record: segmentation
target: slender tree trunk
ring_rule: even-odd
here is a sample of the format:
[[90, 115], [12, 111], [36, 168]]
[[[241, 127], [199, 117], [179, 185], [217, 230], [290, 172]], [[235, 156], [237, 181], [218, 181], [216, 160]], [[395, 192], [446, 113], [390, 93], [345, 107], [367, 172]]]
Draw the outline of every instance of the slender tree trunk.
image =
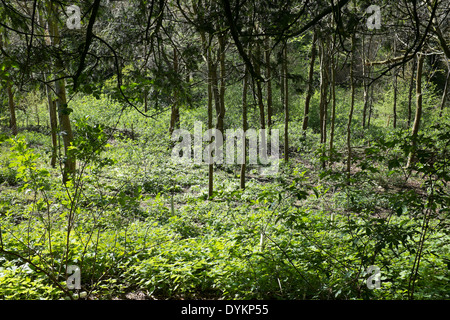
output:
[[321, 141], [322, 145], [326, 143], [326, 126], [327, 106], [328, 84], [328, 59], [326, 49], [327, 51], [327, 45], [326, 41], [323, 41], [321, 46], [320, 65], [321, 82], [320, 87], [320, 92], [321, 92], [319, 108], [320, 112], [320, 123]]
[[330, 139], [329, 144], [330, 152], [329, 156], [330, 160], [330, 165], [333, 163], [332, 158], [333, 151], [334, 145], [335, 121], [336, 115], [336, 93], [335, 89], [336, 89], [335, 81], [336, 65], [335, 58], [331, 56], [331, 83], [332, 105], [331, 126], [330, 135]]
[[273, 114], [272, 105], [273, 103], [272, 98], [272, 94], [271, 73], [270, 52], [270, 38], [267, 36], [265, 40], [265, 58], [266, 68], [267, 88], [266, 86], [267, 94], [267, 126], [269, 131], [272, 125], [272, 112]]
[[396, 70], [394, 70], [394, 81], [393, 79], [394, 86], [393, 84], [394, 89], [394, 93], [393, 110], [393, 128], [396, 129], [397, 127], [397, 96], [398, 92], [397, 83], [398, 82], [397, 79], [398, 75]]
[[303, 125], [302, 127], [303, 131], [306, 131], [308, 126], [309, 114], [310, 102], [313, 92], [314, 71], [314, 67], [316, 54], [316, 49], [317, 33], [318, 32], [314, 31], [311, 50], [311, 54], [309, 70], [308, 88], [305, 100], [304, 111]]
[[[267, 153], [266, 146], [266, 140], [267, 138], [265, 132], [265, 110], [263, 101], [262, 84], [259, 79], [253, 79], [256, 81], [257, 91], [257, 97], [260, 115], [261, 138], [261, 152], [260, 157], [266, 157]], [[259, 42], [256, 46], [255, 59], [255, 70], [258, 75], [261, 75], [261, 70], [260, 66], [261, 58], [261, 48]]]
[[[169, 128], [170, 134], [177, 128], [179, 128], [180, 115], [179, 115], [178, 94], [177, 90], [175, 87], [174, 94], [174, 100], [171, 109], [171, 115], [170, 130]], [[178, 57], [176, 48], [174, 48], [173, 51], [173, 64], [174, 72], [178, 74]]]
[[[53, 100], [52, 97], [50, 84], [46, 84], [46, 91], [48, 102], [49, 113], [49, 117], [51, 133], [52, 146], [51, 165], [54, 169], [56, 167], [57, 147], [57, 125], [58, 127], [57, 120], [56, 101]], [[44, 73], [44, 78], [46, 78], [45, 74]]]
[[450, 64], [448, 64], [448, 71], [444, 89], [441, 101], [441, 103], [439, 117], [442, 117], [444, 108], [446, 103], [450, 85]]
[[7, 88], [8, 100], [10, 115], [10, 128], [13, 135], [16, 136], [18, 132], [17, 128], [16, 115], [14, 100], [14, 96], [12, 90], [12, 86], [10, 81], [8, 81]]
[[416, 67], [417, 61], [415, 56], [413, 59], [413, 63], [411, 71], [411, 76], [409, 89], [408, 108], [408, 119], [407, 128], [410, 128], [411, 124], [412, 112], [412, 96], [414, 85], [414, 77], [416, 69]]
[[65, 162], [63, 174], [63, 183], [65, 183], [72, 178], [75, 173], [76, 166], [75, 157], [69, 149], [72, 143], [73, 139], [73, 134], [69, 115], [70, 113], [67, 104], [65, 84], [64, 80], [57, 80], [56, 83], [56, 93], [58, 98], [57, 102], [57, 106], [60, 117], [60, 121], [64, 147], [65, 155]]
[[420, 54], [419, 53], [417, 65], [416, 84], [416, 111], [414, 123], [412, 133], [412, 149], [409, 155], [407, 165], [408, 169], [414, 161], [416, 146], [417, 148], [417, 137], [420, 125], [421, 118], [422, 114], [422, 74], [424, 58], [424, 55]]
[[284, 85], [285, 85], [284, 78], [283, 61], [283, 53], [284, 55], [283, 47], [278, 54], [279, 58], [279, 61], [281, 61], [280, 76], [280, 105], [283, 106], [284, 106], [284, 102], [285, 100], [284, 96], [285, 92]]
[[148, 91], [147, 87], [144, 91], [144, 112], [147, 113], [148, 111]]
[[[393, 128], [396, 129], [397, 127], [397, 76], [398, 78], [397, 70], [395, 67], [393, 70], [393, 84], [394, 92], [393, 111]], [[394, 35], [394, 56], [396, 56], [397, 46], [397, 42]]]
[[284, 98], [284, 153], [284, 161], [287, 162], [289, 161], [289, 138], [288, 134], [289, 124], [289, 94], [288, 75], [288, 71], [287, 48], [287, 43], [285, 43], [284, 48], [283, 67], [284, 73], [283, 71], [284, 77], [284, 91], [285, 89]]
[[[49, 113], [50, 131], [52, 143], [52, 151], [50, 163], [53, 168], [57, 167], [56, 166], [57, 155], [58, 147], [58, 141], [57, 137], [58, 127], [58, 118], [57, 111], [56, 100], [53, 100], [52, 95], [52, 88], [50, 84], [46, 84], [45, 87], [47, 97], [48, 109]], [[50, 46], [52, 41], [50, 36], [53, 31], [51, 30], [52, 26], [50, 23], [47, 28], [44, 29], [43, 33], [45, 37], [45, 43]], [[42, 13], [39, 16], [40, 25], [44, 27], [45, 25]], [[43, 77], [45, 82], [48, 80], [47, 74], [48, 73], [44, 72]]]
[[369, 113], [367, 125], [367, 128], [370, 128], [371, 119], [372, 115], [373, 105], [373, 96], [374, 86], [372, 85], [370, 89], [371, 93], [370, 92], [369, 105]]
[[[208, 129], [213, 129], [213, 111], [212, 113], [213, 105], [213, 87], [212, 83], [213, 79], [213, 71], [214, 67], [211, 58], [210, 48], [206, 48], [207, 52], [208, 75]], [[210, 163], [208, 167], [208, 195], [210, 199], [213, 194], [213, 176], [214, 174], [213, 163]], [[209, 156], [211, 153], [211, 148], [209, 151]]]
[[[206, 40], [206, 36], [204, 32], [202, 32], [201, 35], [204, 54], [206, 60], [207, 68], [207, 80], [208, 102], [207, 108], [208, 118], [208, 129], [213, 129], [213, 84], [212, 86], [214, 67], [212, 61], [211, 52], [211, 48], [208, 47], [208, 43], [211, 43], [211, 34], [209, 41]], [[213, 194], [213, 186], [214, 188], [213, 179], [214, 172], [213, 163], [208, 164], [208, 197], [211, 198]], [[211, 153], [211, 149], [208, 151], [210, 156]]]
[[244, 76], [243, 83], [243, 92], [242, 101], [243, 105], [242, 114], [242, 127], [244, 132], [243, 143], [244, 143], [243, 158], [244, 160], [241, 166], [240, 179], [240, 185], [241, 189], [245, 189], [246, 175], [246, 162], [247, 144], [247, 140], [245, 136], [245, 132], [247, 131], [247, 102], [248, 80], [248, 73], [247, 66], [245, 66]]
[[351, 100], [350, 109], [347, 127], [347, 148], [348, 152], [347, 161], [347, 184], [350, 184], [351, 168], [352, 153], [351, 142], [351, 127], [353, 114], [354, 110], [355, 94], [354, 71], [354, 62], [355, 40], [355, 36], [353, 33], [351, 41], [351, 59], [350, 74], [351, 96]]
[[[365, 38], [363, 34], [362, 37], [363, 48], [362, 49], [363, 61], [362, 65], [363, 69], [363, 103], [363, 128], [367, 127], [366, 126], [367, 116], [369, 105], [369, 89], [368, 80], [370, 79], [371, 73], [371, 67], [365, 63], [367, 58], [366, 53], [365, 44], [364, 43]], [[372, 39], [371, 37], [370, 39], [367, 52], [367, 54], [370, 60], [370, 56]]]
[[212, 57], [210, 55], [211, 63], [211, 71], [210, 75], [211, 79], [213, 95], [214, 100], [214, 104], [216, 112], [216, 128], [220, 129], [222, 127], [223, 123], [221, 120], [220, 116], [221, 112], [221, 102], [219, 86], [218, 80], [219, 82], [217, 71], [217, 61], [215, 62], [212, 61]]
[[224, 127], [224, 121], [226, 109], [225, 108], [225, 92], [226, 86], [225, 79], [226, 75], [225, 58], [225, 35], [219, 35], [219, 46], [220, 54], [219, 52], [220, 74], [220, 89], [219, 94], [220, 108], [217, 120], [217, 128], [223, 135]]
[[324, 42], [323, 40], [319, 47], [320, 53], [320, 94], [319, 111], [319, 115], [320, 137], [320, 142], [323, 143], [323, 138], [324, 134], [323, 130], [324, 106], [324, 86], [326, 81], [324, 78], [324, 61], [325, 55], [324, 50]]
[[[69, 148], [73, 140], [73, 135], [70, 118], [70, 111], [67, 105], [65, 82], [64, 78], [55, 82], [55, 86], [57, 98], [57, 106], [60, 119], [60, 123], [63, 139], [65, 155], [63, 178], [63, 183], [65, 183], [75, 174], [76, 164], [75, 156], [70, 152]], [[49, 3], [50, 18], [49, 23], [50, 33], [52, 36], [52, 45], [58, 46], [60, 42], [60, 38], [57, 23], [57, 19], [58, 15], [57, 10], [53, 3]], [[55, 62], [55, 70], [62, 70], [63, 68], [61, 59], [57, 58]]]

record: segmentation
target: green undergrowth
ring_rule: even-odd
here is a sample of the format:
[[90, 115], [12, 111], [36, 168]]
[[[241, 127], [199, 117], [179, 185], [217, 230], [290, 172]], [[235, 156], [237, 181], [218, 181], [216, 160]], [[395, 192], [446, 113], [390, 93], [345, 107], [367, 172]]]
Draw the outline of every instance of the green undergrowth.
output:
[[[171, 141], [163, 125], [167, 118], [139, 120], [129, 113], [124, 114], [121, 131], [111, 131], [112, 123], [98, 124], [103, 114], [93, 109], [93, 100], [84, 99], [74, 119], [75, 142], [72, 151], [77, 154], [78, 170], [75, 178], [65, 185], [61, 184], [61, 167], [50, 168], [50, 139], [42, 133], [30, 131], [21, 132], [15, 139], [0, 136], [0, 218], [1, 222], [0, 265], [0, 299], [53, 299], [76, 298], [75, 292], [88, 299], [114, 299], [140, 290], [150, 299], [408, 299], [449, 299], [450, 240], [448, 218], [450, 204], [448, 188], [448, 127], [444, 123], [432, 126], [428, 134], [420, 134], [414, 170], [405, 169], [410, 143], [407, 132], [399, 130], [389, 133], [381, 128], [368, 130], [364, 138], [369, 145], [354, 151], [351, 179], [347, 180], [343, 137], [338, 138], [334, 152], [322, 148], [316, 133], [308, 131], [306, 136], [297, 135], [293, 124], [294, 143], [290, 162], [281, 164], [276, 177], [259, 177], [256, 166], [248, 168], [246, 190], [239, 189], [239, 166], [215, 165], [214, 196], [208, 200], [208, 166], [192, 164], [180, 165], [170, 160]], [[77, 265], [81, 272], [81, 289], [68, 290], [65, 270], [68, 265]], [[380, 288], [368, 288], [372, 274], [367, 272], [372, 265], [379, 270]], [[127, 130], [134, 130], [132, 138]]]

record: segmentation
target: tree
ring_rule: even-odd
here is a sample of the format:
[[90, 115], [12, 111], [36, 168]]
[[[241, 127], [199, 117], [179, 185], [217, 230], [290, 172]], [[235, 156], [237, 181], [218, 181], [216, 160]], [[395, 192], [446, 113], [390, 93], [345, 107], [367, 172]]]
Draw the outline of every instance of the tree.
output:
[[[61, 126], [65, 155], [63, 177], [63, 183], [66, 183], [74, 175], [76, 168], [76, 162], [74, 153], [70, 151], [70, 148], [74, 138], [71, 125], [70, 114], [72, 110], [68, 108], [66, 93], [65, 75], [60, 71], [65, 69], [62, 62], [62, 57], [58, 56], [54, 62], [54, 73], [57, 78], [55, 82], [55, 88], [57, 99], [56, 103], [59, 115], [59, 122]], [[56, 47], [60, 46], [61, 39], [58, 28], [58, 11], [55, 5], [51, 1], [48, 5], [49, 27], [49, 31], [52, 45]]]
[[288, 61], [287, 46], [286, 42], [283, 47], [283, 80], [284, 84], [283, 89], [284, 87], [284, 104], [283, 102], [284, 108], [284, 161], [287, 163], [289, 160], [289, 89], [288, 66]]
[[[170, 134], [177, 128], [179, 128], [180, 117], [178, 93], [176, 89], [174, 91], [174, 98], [173, 103], [171, 109], [171, 113], [170, 130], [169, 128]], [[173, 48], [173, 68], [174, 74], [175, 74], [179, 73], [177, 48]]]
[[332, 49], [333, 55], [331, 58], [331, 93], [332, 107], [331, 120], [330, 137], [329, 146], [330, 152], [329, 156], [330, 160], [330, 166], [333, 161], [332, 156], [334, 148], [334, 136], [335, 132], [336, 112], [336, 58], [337, 52], [335, 51], [336, 43], [336, 34], [333, 39], [332, 45]]
[[414, 122], [411, 135], [412, 141], [412, 146], [411, 151], [409, 154], [408, 161], [406, 167], [409, 168], [412, 164], [414, 160], [415, 153], [417, 145], [417, 140], [420, 123], [422, 115], [422, 100], [423, 102], [422, 93], [422, 75], [424, 59], [424, 54], [419, 54], [418, 57], [416, 79], [416, 110]]
[[329, 77], [328, 73], [329, 67], [328, 40], [328, 39], [323, 39], [320, 46], [320, 95], [319, 112], [321, 140], [321, 144], [325, 144], [327, 138], [326, 133], [327, 115], [328, 95]]
[[302, 127], [303, 131], [306, 131], [308, 126], [309, 115], [310, 103], [311, 97], [313, 93], [314, 69], [314, 68], [316, 53], [317, 32], [315, 30], [313, 33], [312, 46], [311, 45], [310, 59], [309, 72], [308, 83], [308, 87], [306, 96], [305, 100], [304, 111], [303, 125]]
[[8, 81], [7, 86], [8, 103], [9, 107], [10, 115], [10, 128], [13, 135], [17, 135], [18, 131], [17, 130], [16, 113], [15, 109], [14, 98], [11, 81]]
[[440, 106], [440, 111], [439, 116], [442, 117], [444, 108], [446, 103], [448, 94], [449, 94], [450, 80], [450, 64], [448, 61], [447, 63], [447, 77], [446, 77], [444, 89], [442, 95]]
[[[244, 135], [248, 128], [247, 119], [247, 102], [248, 80], [248, 75], [247, 66], [245, 66], [243, 82], [242, 101], [242, 128], [244, 133]], [[247, 140], [245, 136], [243, 138], [243, 145], [244, 143], [243, 152], [243, 157], [244, 161], [241, 165], [240, 178], [240, 187], [241, 189], [245, 189], [246, 176], [246, 162], [247, 144]]]
[[350, 78], [351, 96], [350, 109], [348, 118], [347, 129], [347, 150], [348, 154], [347, 157], [347, 166], [346, 170], [347, 174], [347, 184], [350, 184], [351, 168], [352, 157], [351, 134], [351, 127], [354, 109], [355, 99], [355, 90], [354, 71], [355, 59], [354, 55], [355, 47], [355, 34], [353, 33], [351, 37], [350, 66]]
[[272, 95], [272, 83], [271, 58], [270, 37], [266, 36], [265, 39], [264, 46], [265, 44], [265, 54], [266, 76], [266, 86], [267, 108], [267, 127], [270, 131], [270, 129], [272, 125], [272, 116], [273, 112], [272, 107], [273, 102]]

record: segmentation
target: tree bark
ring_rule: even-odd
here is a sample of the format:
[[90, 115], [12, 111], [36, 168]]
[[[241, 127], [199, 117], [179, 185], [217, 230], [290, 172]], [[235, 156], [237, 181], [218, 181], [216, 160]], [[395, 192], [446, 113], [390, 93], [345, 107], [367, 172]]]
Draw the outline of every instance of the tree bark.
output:
[[414, 78], [416, 67], [417, 62], [416, 57], [414, 57], [413, 62], [413, 64], [411, 70], [411, 78], [409, 90], [408, 107], [408, 119], [407, 128], [410, 128], [411, 124], [412, 112], [412, 94], [414, 87]]
[[70, 111], [67, 105], [66, 93], [65, 84], [64, 80], [57, 80], [56, 83], [56, 93], [58, 98], [57, 102], [57, 106], [60, 117], [60, 122], [63, 139], [64, 148], [65, 154], [64, 169], [63, 174], [63, 183], [65, 183], [72, 178], [75, 173], [76, 166], [76, 162], [75, 157], [69, 149], [72, 143], [73, 139], [73, 134], [69, 114], [70, 116]]
[[412, 133], [412, 149], [409, 155], [407, 165], [407, 169], [411, 166], [414, 161], [414, 158], [417, 145], [417, 137], [420, 125], [421, 118], [422, 114], [422, 74], [424, 58], [424, 55], [418, 54], [417, 72], [416, 77], [416, 111], [414, 123]]
[[225, 92], [226, 86], [225, 79], [226, 75], [225, 58], [225, 35], [221, 34], [219, 37], [219, 47], [220, 53], [219, 51], [220, 74], [220, 85], [219, 98], [220, 106], [219, 113], [217, 119], [217, 128], [223, 135], [224, 127], [224, 121], [226, 109], [225, 108]]
[[247, 144], [247, 140], [245, 136], [245, 132], [247, 131], [247, 102], [248, 80], [248, 73], [247, 66], [245, 66], [244, 76], [243, 83], [243, 92], [242, 101], [243, 105], [242, 114], [242, 126], [244, 133], [243, 141], [244, 145], [244, 153], [243, 158], [244, 160], [241, 166], [240, 177], [240, 187], [241, 189], [245, 189], [246, 176], [246, 162]]
[[284, 55], [283, 47], [278, 54], [279, 60], [280, 62], [281, 60], [280, 77], [279, 79], [280, 83], [280, 105], [283, 106], [284, 106], [284, 102], [285, 98], [284, 97], [285, 91], [284, 86], [285, 84], [284, 79], [283, 60], [283, 53]]
[[57, 147], [57, 114], [56, 103], [57, 102], [52, 99], [51, 88], [49, 84], [46, 87], [46, 92], [48, 101], [49, 115], [51, 134], [52, 146], [51, 165], [54, 169], [56, 167]]
[[370, 53], [372, 50], [371, 46], [372, 42], [372, 35], [371, 35], [367, 51], [367, 57], [366, 55], [365, 42], [365, 38], [362, 34], [362, 52], [363, 58], [362, 56], [363, 64], [362, 62], [363, 74], [363, 111], [363, 122], [362, 124], [364, 129], [366, 126], [366, 120], [369, 127], [368, 115], [367, 114], [369, 110], [370, 106], [370, 100], [368, 80], [370, 79], [371, 73], [371, 67], [365, 63], [365, 62], [369, 56], [370, 60]]
[[393, 79], [394, 85], [394, 92], [393, 111], [393, 128], [396, 129], [397, 127], [397, 92], [398, 94], [397, 85], [397, 72], [395, 69], [394, 74], [394, 81]]
[[12, 90], [12, 86], [10, 81], [8, 81], [7, 88], [8, 100], [10, 115], [10, 128], [13, 135], [16, 136], [18, 132], [17, 127], [16, 116], [14, 100], [14, 96]]
[[148, 88], [144, 89], [144, 112], [147, 113], [148, 111], [148, 89], [146, 89]]
[[267, 126], [269, 131], [272, 125], [272, 112], [273, 114], [272, 105], [273, 104], [272, 97], [272, 93], [271, 74], [270, 53], [270, 38], [266, 36], [265, 43], [265, 60], [266, 68], [267, 88], [266, 86], [267, 94]]
[[[208, 120], [208, 129], [213, 129], [213, 87], [212, 83], [213, 79], [213, 71], [214, 67], [212, 62], [211, 53], [211, 48], [209, 48], [208, 43], [211, 43], [211, 34], [208, 42], [207, 42], [205, 33], [203, 31], [201, 34], [203, 49], [204, 58], [205, 58], [207, 66], [207, 90], [208, 102], [207, 106]], [[214, 184], [213, 183], [214, 170], [212, 162], [208, 166], [208, 196], [210, 199], [213, 195]], [[209, 151], [209, 156], [211, 153], [211, 148]]]
[[213, 62], [212, 58], [210, 53], [210, 60], [211, 58], [210, 65], [210, 80], [211, 82], [214, 101], [214, 104], [216, 112], [216, 128], [220, 130], [222, 129], [219, 129], [223, 126], [223, 122], [221, 122], [220, 113], [221, 115], [221, 102], [219, 86], [218, 80], [217, 69], [217, 61]]
[[320, 98], [319, 110], [321, 141], [322, 144], [326, 143], [326, 127], [327, 105], [328, 83], [328, 59], [326, 51], [327, 49], [327, 44], [324, 40], [321, 45], [320, 62], [320, 76], [321, 74], [320, 93], [321, 93]]
[[[265, 112], [263, 100], [262, 85], [261, 81], [258, 77], [257, 79], [252, 80], [256, 81], [257, 89], [257, 97], [260, 116], [260, 124], [261, 134], [261, 147], [262, 145], [260, 156], [266, 157], [267, 153], [266, 146], [266, 140], [267, 138], [265, 132]], [[260, 66], [261, 58], [261, 48], [259, 42], [256, 46], [255, 59], [255, 71], [257, 75], [261, 75], [261, 70]]]
[[[208, 129], [213, 129], [213, 118], [212, 111], [213, 97], [212, 78], [213, 74], [210, 50], [206, 49], [208, 50], [207, 56], [208, 64]], [[208, 194], [209, 198], [211, 198], [213, 194], [213, 178], [214, 172], [212, 163], [211, 162], [208, 166]], [[209, 150], [209, 154], [211, 154], [211, 150]]]
[[[393, 82], [394, 92], [393, 111], [393, 128], [396, 129], [397, 127], [397, 68], [394, 68], [393, 71]], [[395, 36], [394, 38], [394, 55], [396, 55], [396, 50], [397, 46]]]
[[[178, 95], [177, 88], [175, 88], [174, 93], [174, 100], [171, 109], [171, 113], [170, 130], [169, 128], [170, 134], [177, 128], [179, 128], [179, 124], [180, 118], [178, 100]], [[178, 61], [177, 50], [175, 47], [173, 50], [173, 68], [176, 75], [178, 72]]]
[[303, 131], [306, 131], [308, 126], [309, 115], [310, 101], [313, 93], [314, 69], [315, 60], [316, 54], [316, 49], [317, 33], [318, 32], [314, 31], [311, 50], [311, 54], [309, 70], [308, 88], [307, 93], [305, 100], [304, 112], [303, 125], [302, 127]]
[[[76, 159], [72, 152], [70, 152], [69, 148], [73, 140], [73, 135], [70, 118], [70, 111], [67, 104], [65, 81], [63, 78], [55, 82], [55, 86], [57, 98], [57, 106], [59, 115], [64, 147], [65, 155], [63, 175], [63, 183], [65, 183], [75, 174], [76, 164]], [[56, 8], [53, 3], [49, 3], [49, 14], [50, 18], [49, 23], [50, 34], [52, 35], [51, 40], [53, 46], [58, 46], [60, 42], [59, 30], [57, 25], [58, 13]], [[57, 58], [55, 62], [55, 70], [62, 70], [63, 68], [61, 58]]]
[[289, 124], [289, 94], [288, 75], [288, 71], [287, 48], [287, 43], [285, 43], [284, 48], [283, 60], [284, 88], [285, 91], [284, 96], [284, 161], [287, 162], [289, 161], [289, 138], [288, 134]]
[[367, 128], [370, 128], [371, 118], [372, 118], [373, 102], [373, 96], [374, 86], [372, 85], [370, 89], [371, 93], [370, 92], [369, 105], [369, 112], [367, 124]]
[[330, 134], [330, 139], [329, 144], [330, 152], [329, 156], [330, 160], [329, 164], [331, 165], [333, 163], [332, 158], [334, 144], [335, 121], [336, 115], [336, 93], [335, 88], [336, 90], [335, 81], [336, 65], [335, 58], [331, 56], [331, 83], [332, 105], [331, 125]]
[[346, 167], [347, 175], [347, 184], [350, 185], [351, 167], [352, 152], [351, 143], [351, 127], [353, 114], [354, 110], [355, 94], [354, 71], [354, 62], [355, 40], [355, 36], [356, 35], [352, 34], [351, 45], [351, 57], [350, 74], [351, 96], [351, 100], [350, 109], [347, 127], [347, 148], [348, 152], [347, 161], [347, 169]]
[[445, 106], [447, 99], [450, 83], [449, 85], [450, 79], [450, 64], [448, 64], [448, 69], [447, 76], [444, 89], [443, 92], [440, 109], [439, 117], [442, 117]]

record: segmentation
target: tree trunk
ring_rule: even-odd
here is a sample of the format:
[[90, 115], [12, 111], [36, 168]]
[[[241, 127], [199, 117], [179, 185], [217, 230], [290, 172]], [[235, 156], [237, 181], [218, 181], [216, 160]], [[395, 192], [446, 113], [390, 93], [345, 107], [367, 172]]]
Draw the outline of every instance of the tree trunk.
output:
[[326, 143], [326, 127], [327, 105], [328, 83], [328, 59], [326, 51], [327, 49], [327, 44], [324, 40], [321, 45], [320, 66], [320, 73], [321, 77], [320, 90], [321, 94], [320, 99], [319, 109], [320, 115], [320, 123], [321, 143], [324, 144]]
[[[169, 128], [170, 134], [177, 128], [179, 128], [179, 123], [180, 119], [178, 101], [178, 95], [177, 88], [175, 88], [174, 93], [174, 100], [171, 109], [171, 113], [170, 130]], [[173, 50], [173, 66], [175, 74], [179, 73], [178, 72], [178, 60], [177, 51], [175, 47]]]
[[372, 85], [370, 89], [371, 93], [370, 92], [369, 105], [369, 113], [367, 125], [367, 128], [370, 128], [371, 119], [372, 115], [373, 105], [373, 96], [374, 86]]
[[245, 189], [246, 175], [246, 162], [247, 144], [247, 140], [245, 136], [245, 132], [247, 131], [247, 102], [248, 80], [248, 73], [247, 66], [245, 66], [244, 76], [243, 83], [243, 93], [242, 100], [243, 106], [242, 113], [242, 126], [244, 133], [243, 141], [244, 145], [244, 153], [243, 158], [244, 160], [241, 166], [240, 179], [240, 185], [241, 189]]
[[147, 113], [148, 111], [148, 91], [147, 87], [144, 91], [144, 112]]
[[284, 106], [284, 102], [285, 98], [284, 97], [285, 91], [284, 87], [285, 83], [284, 81], [284, 77], [283, 62], [282, 64], [283, 58], [283, 52], [284, 54], [283, 47], [278, 54], [279, 58], [279, 61], [281, 61], [280, 80], [280, 105], [283, 106]]
[[[393, 128], [396, 129], [397, 127], [397, 75], [397, 68], [394, 68], [393, 71], [393, 84], [394, 92], [393, 111]], [[395, 37], [394, 35], [394, 56], [396, 56], [397, 44]]]
[[313, 93], [314, 67], [315, 60], [316, 54], [316, 45], [317, 35], [316, 31], [314, 31], [311, 50], [311, 57], [309, 69], [308, 89], [307, 94], [305, 100], [304, 113], [303, 124], [303, 128], [302, 126], [303, 131], [306, 131], [308, 126], [309, 114], [310, 101]]
[[10, 81], [8, 81], [7, 88], [8, 100], [10, 115], [10, 128], [13, 135], [16, 136], [18, 132], [17, 127], [16, 116], [14, 100], [14, 96], [12, 90], [12, 86]]
[[335, 81], [336, 65], [334, 57], [331, 57], [331, 83], [332, 105], [331, 126], [330, 135], [330, 139], [329, 144], [330, 152], [329, 156], [330, 160], [330, 166], [333, 162], [332, 160], [334, 137], [335, 128], [336, 108], [336, 95], [335, 88], [336, 90]]
[[412, 112], [412, 94], [414, 86], [414, 77], [416, 68], [417, 60], [416, 62], [416, 57], [413, 58], [413, 63], [411, 71], [411, 78], [409, 90], [408, 107], [408, 119], [407, 128], [410, 128], [411, 124]]
[[394, 81], [393, 79], [394, 84], [393, 86], [394, 92], [393, 111], [393, 128], [396, 129], [397, 127], [397, 90], [397, 72], [395, 69], [394, 74]]
[[214, 101], [214, 104], [216, 112], [216, 128], [220, 130], [219, 128], [223, 127], [223, 122], [221, 122], [220, 113], [221, 115], [221, 108], [220, 93], [218, 81], [217, 68], [217, 61], [213, 63], [212, 58], [210, 54], [211, 63], [210, 61], [210, 65], [211, 68], [210, 73], [210, 80], [212, 85], [212, 89]]
[[217, 128], [223, 135], [224, 127], [224, 119], [226, 110], [225, 107], [225, 92], [226, 86], [225, 79], [226, 75], [225, 58], [225, 35], [219, 35], [219, 47], [220, 53], [219, 51], [220, 74], [220, 87], [219, 96], [220, 108], [217, 120]]
[[[211, 54], [211, 50], [208, 46], [208, 43], [212, 43], [211, 42], [211, 34], [209, 40], [207, 43], [206, 37], [204, 32], [202, 32], [201, 35], [204, 54], [206, 60], [207, 66], [207, 80], [208, 102], [207, 109], [208, 115], [208, 129], [213, 129], [213, 117], [212, 113], [213, 103], [213, 88], [212, 84], [213, 78], [213, 71], [214, 67], [212, 61]], [[214, 175], [213, 163], [208, 164], [208, 197], [211, 198], [213, 194], [213, 173]], [[211, 155], [211, 148], [209, 151], [209, 155]]]
[[267, 88], [266, 86], [267, 94], [267, 126], [269, 131], [272, 125], [272, 112], [273, 114], [272, 105], [272, 95], [271, 74], [270, 53], [270, 38], [266, 36], [265, 43], [265, 60], [266, 68]]
[[[366, 62], [366, 56], [365, 41], [364, 43], [365, 38], [363, 34], [362, 37], [362, 56], [363, 64], [362, 62], [363, 80], [363, 121], [362, 125], [364, 129], [366, 125], [367, 114], [367, 110], [369, 105], [369, 87], [367, 82], [370, 77], [370, 66], [367, 66], [365, 62]], [[369, 41], [368, 53], [371, 49], [370, 43], [371, 45], [371, 41]]]
[[444, 108], [446, 103], [450, 84], [449, 85], [450, 79], [450, 64], [448, 64], [448, 71], [444, 89], [441, 101], [441, 103], [439, 117], [442, 117]]
[[[213, 123], [212, 119], [213, 117], [212, 112], [212, 108], [213, 92], [211, 82], [211, 70], [207, 73], [209, 74], [208, 85], [208, 129], [212, 129], [213, 127]], [[213, 180], [214, 172], [213, 163], [208, 164], [208, 195], [210, 199], [213, 195], [213, 188], [214, 190]], [[211, 58], [209, 54], [208, 60], [212, 59]], [[211, 153], [211, 148], [209, 151], [209, 156]]]
[[351, 59], [350, 74], [351, 96], [351, 100], [350, 109], [347, 127], [347, 148], [348, 152], [347, 161], [347, 184], [350, 185], [351, 167], [352, 152], [351, 145], [351, 128], [352, 120], [354, 109], [355, 95], [354, 70], [354, 62], [355, 40], [355, 36], [353, 33], [351, 41]]
[[[64, 78], [55, 82], [55, 86], [57, 98], [57, 106], [60, 119], [60, 123], [63, 139], [65, 155], [63, 177], [63, 183], [65, 183], [75, 174], [76, 164], [75, 156], [70, 152], [69, 148], [73, 140], [73, 135], [70, 118], [70, 111], [67, 104], [65, 82]], [[49, 17], [50, 15], [49, 25], [52, 43], [53, 46], [58, 46], [60, 42], [59, 30], [57, 25], [58, 13], [56, 8], [52, 2], [48, 5], [50, 10]], [[55, 62], [55, 70], [62, 70], [63, 68], [61, 59], [57, 58]]]
[[[253, 80], [256, 81], [257, 89], [257, 96], [260, 115], [261, 138], [261, 147], [262, 145], [260, 156], [263, 157], [267, 156], [266, 144], [265, 123], [265, 112], [263, 100], [262, 87], [262, 83], [258, 78]], [[259, 42], [256, 46], [255, 61], [255, 70], [258, 75], [261, 75], [261, 70], [260, 66], [261, 58], [261, 50]]]
[[288, 74], [287, 47], [287, 43], [285, 43], [284, 48], [284, 55], [283, 59], [284, 89], [285, 90], [284, 97], [284, 153], [284, 161], [287, 162], [289, 161], [289, 138], [288, 134], [289, 124], [289, 97]]
[[[48, 106], [50, 127], [50, 132], [52, 143], [52, 151], [50, 163], [53, 168], [57, 167], [56, 166], [57, 155], [58, 147], [58, 141], [57, 137], [58, 127], [57, 113], [56, 100], [53, 100], [52, 95], [52, 88], [50, 84], [45, 85]], [[53, 27], [49, 23], [48, 28], [44, 28], [43, 33], [45, 37], [45, 43], [50, 46], [51, 44], [51, 39], [50, 35], [54, 32], [50, 29]], [[39, 20], [41, 26], [45, 26], [43, 14], [39, 14]], [[48, 80], [47, 74], [45, 71], [43, 74], [44, 81]]]
[[[54, 169], [56, 167], [57, 147], [57, 114], [56, 103], [57, 102], [52, 99], [51, 88], [49, 84], [47, 84], [46, 89], [47, 99], [48, 101], [49, 115], [51, 134], [52, 146], [51, 165]], [[44, 73], [44, 78], [46, 78], [45, 74]]]
[[64, 148], [65, 154], [64, 169], [63, 174], [63, 183], [65, 183], [72, 178], [75, 173], [76, 165], [75, 158], [73, 154], [69, 149], [72, 143], [73, 139], [73, 134], [69, 114], [70, 116], [70, 111], [67, 105], [66, 93], [65, 84], [64, 80], [57, 80], [56, 83], [56, 93], [58, 98], [57, 102], [57, 106], [60, 117], [60, 122], [63, 139]]
[[422, 112], [422, 73], [423, 67], [424, 55], [420, 54], [419, 53], [417, 66], [416, 83], [416, 111], [414, 123], [412, 133], [412, 149], [409, 155], [407, 165], [408, 169], [414, 161], [415, 152], [417, 145], [417, 137], [419, 129]]

